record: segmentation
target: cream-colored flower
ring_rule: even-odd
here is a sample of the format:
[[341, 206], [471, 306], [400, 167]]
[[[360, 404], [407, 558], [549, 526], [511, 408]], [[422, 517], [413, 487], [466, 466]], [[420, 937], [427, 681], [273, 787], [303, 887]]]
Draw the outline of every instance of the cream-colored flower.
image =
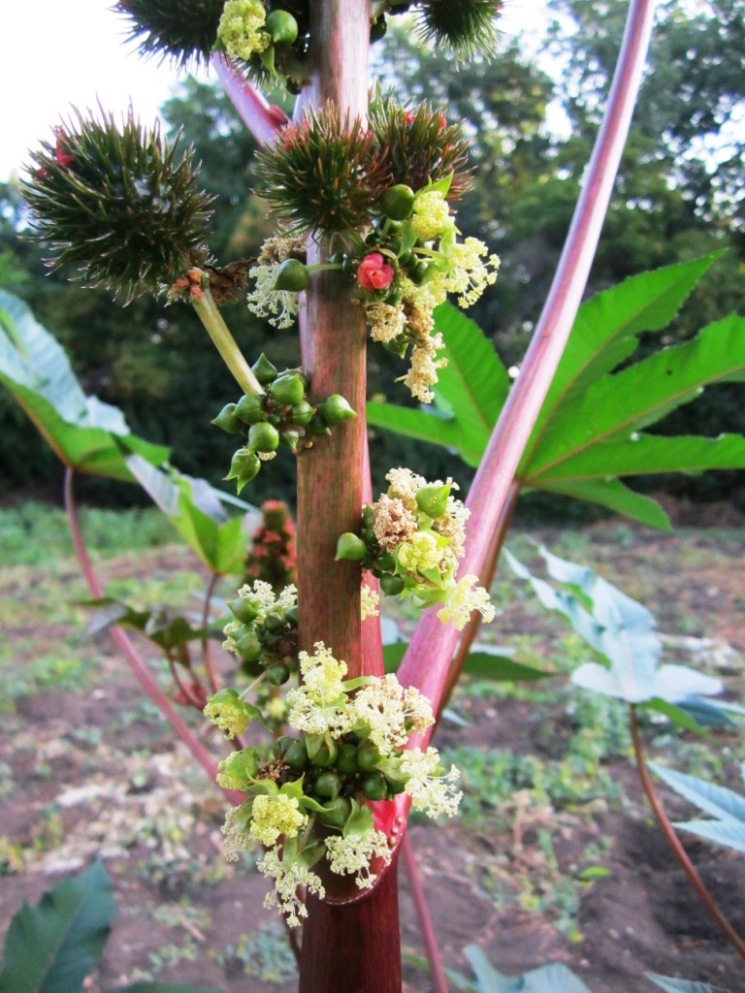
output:
[[418, 238], [426, 242], [438, 237], [443, 234], [446, 229], [452, 227], [454, 223], [450, 215], [449, 206], [442, 193], [436, 189], [428, 192], [419, 193], [415, 200], [410, 225]]
[[320, 877], [309, 869], [304, 863], [297, 859], [281, 859], [277, 848], [271, 848], [257, 863], [258, 869], [266, 876], [274, 880], [274, 891], [269, 893], [265, 899], [264, 906], [268, 909], [276, 906], [285, 915], [289, 926], [296, 927], [300, 925], [300, 919], [308, 916], [306, 907], [298, 895], [299, 888], [303, 887], [307, 893], [315, 894], [322, 900], [325, 896], [325, 891]]
[[469, 236], [461, 243], [456, 243], [449, 249], [448, 258], [450, 265], [445, 281], [447, 292], [460, 294], [458, 298], [459, 305], [465, 308], [474, 304], [481, 296], [486, 288], [496, 282], [500, 259], [496, 254], [488, 255], [488, 248], [482, 241]]
[[260, 794], [254, 798], [251, 814], [250, 834], [258, 842], [268, 847], [274, 845], [281, 836], [288, 838], [295, 837], [307, 822], [307, 816], [300, 809], [297, 799], [282, 793], [272, 795]]
[[346, 837], [335, 835], [328, 837], [325, 842], [331, 871], [339, 875], [356, 874], [356, 885], [361, 889], [371, 888], [376, 876], [371, 870], [371, 863], [378, 858], [389, 864], [391, 859], [391, 852], [385, 832], [374, 830], [363, 833], [353, 833]]
[[249, 832], [250, 814], [250, 803], [245, 803], [228, 811], [226, 818], [221, 830], [223, 837], [223, 848], [226, 861], [238, 861], [241, 854], [248, 852], [256, 847], [256, 841]]
[[330, 734], [338, 738], [350, 728], [350, 717], [346, 705], [346, 699], [342, 683], [347, 672], [346, 663], [335, 658], [322, 642], [317, 642], [313, 656], [303, 651], [299, 656], [300, 671], [303, 677], [303, 684], [286, 695], [289, 709], [288, 724], [298, 730], [313, 734]]
[[422, 732], [434, 722], [430, 701], [414, 687], [403, 687], [394, 674], [388, 674], [383, 677], [373, 679], [365, 686], [358, 690], [350, 704], [354, 717], [353, 726], [363, 726], [367, 729], [369, 738], [376, 746], [382, 755], [388, 755], [404, 745], [414, 730]]
[[462, 630], [467, 624], [471, 614], [474, 610], [478, 610], [487, 623], [494, 619], [495, 610], [489, 599], [489, 593], [478, 585], [478, 577], [470, 574], [457, 581], [445, 604], [437, 613], [438, 619], [445, 623], [451, 620], [458, 630]]
[[378, 617], [380, 613], [379, 607], [380, 605], [380, 598], [378, 592], [367, 585], [361, 586], [361, 617], [363, 621], [369, 618]]
[[418, 523], [414, 512], [411, 508], [411, 501], [407, 504], [399, 497], [382, 494], [380, 498], [373, 506], [374, 519], [373, 528], [375, 536], [382, 548], [388, 551], [392, 551], [405, 541], [409, 540], [417, 533]]
[[383, 302], [377, 302], [367, 305], [365, 309], [367, 322], [371, 337], [374, 341], [386, 344], [399, 337], [405, 331], [406, 321], [401, 305], [394, 306]]
[[461, 772], [453, 765], [447, 774], [441, 775], [440, 758], [436, 748], [430, 747], [424, 753], [419, 749], [406, 750], [401, 759], [401, 771], [410, 777], [405, 786], [405, 792], [411, 797], [413, 809], [424, 812], [432, 819], [442, 814], [454, 816], [463, 795], [457, 786]]
[[218, 28], [218, 37], [230, 57], [248, 61], [252, 55], [263, 52], [271, 42], [271, 37], [267, 31], [263, 30], [266, 22], [266, 14], [264, 6], [259, 0], [226, 0]]
[[413, 573], [422, 573], [437, 568], [443, 556], [443, 549], [433, 533], [425, 531], [417, 531], [409, 540], [401, 544], [398, 549], [398, 561], [403, 568]]

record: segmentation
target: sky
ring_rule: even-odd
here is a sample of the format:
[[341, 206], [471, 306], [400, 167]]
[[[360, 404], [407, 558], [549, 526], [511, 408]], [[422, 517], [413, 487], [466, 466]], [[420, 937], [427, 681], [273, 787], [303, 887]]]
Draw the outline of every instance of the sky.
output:
[[[127, 40], [127, 20], [111, 11], [114, 0], [34, 0], [30, 5], [4, 0], [2, 18], [2, 42], [0, 58], [0, 182], [22, 172], [23, 164], [28, 161], [28, 150], [50, 137], [53, 126], [69, 116], [72, 107], [82, 110], [95, 109], [100, 101], [105, 110], [120, 116], [132, 103], [137, 117], [147, 126], [155, 122], [159, 108], [178, 84], [179, 74], [167, 63], [159, 65], [156, 60], [143, 60]], [[539, 20], [544, 0], [508, 0], [502, 26], [505, 34], [514, 34]]]

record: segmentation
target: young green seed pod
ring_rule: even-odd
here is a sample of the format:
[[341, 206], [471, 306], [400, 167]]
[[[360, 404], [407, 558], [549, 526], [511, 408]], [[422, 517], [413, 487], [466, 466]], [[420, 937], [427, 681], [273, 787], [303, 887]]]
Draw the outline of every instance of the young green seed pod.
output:
[[364, 505], [362, 512], [362, 523], [365, 528], [369, 528], [373, 526], [375, 522], [375, 514], [372, 505]]
[[399, 222], [407, 219], [411, 216], [415, 200], [415, 194], [411, 187], [404, 184], [397, 184], [386, 191], [381, 200], [381, 207], [386, 216]]
[[236, 413], [237, 404], [233, 403], [228, 403], [222, 409], [218, 415], [210, 422], [214, 425], [231, 434], [241, 434], [244, 430], [244, 426], [241, 420]]
[[257, 475], [261, 467], [261, 463], [254, 451], [244, 448], [235, 452], [231, 461], [230, 471], [225, 478], [226, 480], [237, 479], [237, 490], [239, 494], [241, 489]]
[[396, 564], [393, 555], [389, 552], [385, 552], [377, 558], [375, 563], [382, 572], [390, 572], [394, 569]]
[[267, 668], [265, 679], [270, 685], [277, 686], [283, 685], [289, 679], [290, 673], [288, 666], [282, 663], [279, 663]]
[[373, 770], [382, 757], [376, 745], [372, 742], [368, 740], [357, 749], [357, 762], [360, 768], [367, 771]]
[[382, 800], [386, 798], [388, 793], [388, 787], [384, 776], [381, 773], [377, 772], [371, 774], [364, 779], [362, 783], [362, 790], [365, 796], [369, 800]]
[[307, 266], [296, 259], [288, 258], [278, 266], [274, 284], [272, 288], [275, 291], [300, 292], [308, 287], [310, 278]]
[[260, 422], [264, 420], [266, 416], [264, 409], [262, 397], [255, 395], [244, 395], [237, 403], [235, 412], [238, 418], [246, 424], [252, 424]]
[[327, 768], [335, 763], [338, 752], [338, 747], [332, 739], [326, 737], [320, 744], [320, 746], [311, 759], [311, 764], [318, 768]]
[[336, 555], [335, 557], [337, 561], [361, 561], [367, 553], [367, 549], [365, 544], [358, 536], [351, 532], [345, 532], [340, 535], [337, 544]]
[[432, 519], [438, 518], [446, 513], [451, 487], [446, 484], [438, 486], [426, 486], [418, 490], [415, 497], [418, 508]]
[[403, 591], [405, 584], [401, 576], [387, 574], [380, 576], [380, 588], [384, 595], [389, 596], [397, 596]]
[[357, 746], [352, 744], [343, 744], [340, 748], [336, 763], [336, 766], [339, 772], [345, 775], [352, 775], [357, 772], [358, 768], [357, 751]]
[[335, 799], [339, 794], [343, 786], [343, 782], [340, 776], [336, 772], [327, 771], [319, 775], [316, 781], [314, 791], [316, 795], [322, 798]]
[[288, 608], [285, 612], [285, 619], [288, 624], [292, 626], [297, 626], [299, 616], [299, 612], [297, 606]]
[[292, 45], [296, 40], [298, 36], [298, 24], [294, 16], [286, 10], [273, 10], [267, 17], [265, 23], [265, 28], [270, 35], [274, 44]]
[[281, 630], [285, 625], [285, 620], [284, 613], [279, 611], [273, 611], [268, 613], [264, 620], [264, 627], [266, 631], [276, 632]]
[[252, 450], [264, 453], [268, 453], [276, 451], [280, 442], [280, 435], [276, 428], [270, 424], [265, 422], [261, 422], [252, 425], [248, 435], [247, 447]]
[[302, 402], [305, 396], [305, 389], [302, 381], [297, 374], [289, 374], [283, 373], [269, 385], [268, 390], [273, 399], [280, 403], [294, 406]]
[[323, 417], [328, 425], [334, 426], [356, 417], [356, 413], [351, 407], [344, 397], [338, 394], [333, 394], [323, 403], [318, 408]]
[[261, 658], [263, 651], [262, 646], [255, 628], [250, 628], [240, 637], [236, 643], [236, 650], [241, 659], [247, 662], [256, 662]]
[[286, 745], [283, 752], [283, 761], [291, 768], [300, 771], [306, 768], [308, 764], [308, 756], [303, 740], [293, 739], [289, 739], [289, 744]]
[[293, 424], [299, 426], [307, 426], [315, 414], [315, 408], [305, 400], [303, 400], [292, 407], [291, 418]]
[[318, 812], [319, 819], [325, 826], [340, 829], [345, 825], [351, 813], [351, 801], [345, 797], [338, 796], [328, 803], [324, 804], [324, 810]]
[[263, 385], [273, 382], [277, 378], [278, 372], [277, 368], [266, 357], [264, 353], [262, 353], [252, 367], [252, 371], [258, 380]]
[[258, 602], [254, 599], [250, 597], [239, 597], [227, 602], [227, 606], [235, 618], [239, 621], [245, 624], [250, 624], [258, 616], [260, 608]]
[[281, 438], [281, 442], [289, 448], [293, 454], [297, 454], [301, 448], [303, 439], [299, 431], [291, 429], [287, 429], [280, 432]]

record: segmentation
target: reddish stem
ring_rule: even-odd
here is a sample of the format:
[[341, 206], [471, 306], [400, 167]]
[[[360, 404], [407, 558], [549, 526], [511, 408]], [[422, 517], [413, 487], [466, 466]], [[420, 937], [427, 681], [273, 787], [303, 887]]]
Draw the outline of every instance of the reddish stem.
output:
[[[217, 693], [220, 687], [215, 669], [211, 643], [209, 636], [205, 636], [201, 641], [203, 662], [209, 685], [213, 693]], [[210, 617], [211, 600], [217, 583], [220, 577], [218, 573], [212, 572], [206, 589], [201, 621], [202, 628], [206, 630], [208, 626]]]
[[[642, 75], [651, 31], [655, 4], [654, 0], [632, 0], [606, 111], [587, 171], [587, 176], [552, 286], [515, 384], [504, 407], [466, 501], [471, 512], [465, 556], [459, 574], [481, 574], [488, 553], [489, 539], [502, 517], [519, 464], [544, 401], [570, 333], [582, 297], [618, 169]], [[442, 626], [431, 609], [421, 620], [398, 673], [402, 682], [418, 686], [437, 710], [444, 692], [459, 632], [451, 625]]]
[[408, 830], [404, 835], [401, 845], [405, 870], [421, 933], [424, 943], [429, 964], [435, 993], [448, 993], [448, 985], [424, 889], [419, 868], [412, 848]]
[[210, 61], [220, 80], [227, 95], [247, 128], [260, 145], [272, 141], [278, 130], [287, 123], [287, 117], [279, 107], [269, 104], [265, 99], [243, 76], [238, 68], [224, 54], [214, 53]]
[[639, 775], [645, 794], [654, 814], [661, 832], [685, 873], [690, 883], [700, 900], [738, 954], [745, 959], [745, 943], [736, 932], [705, 885], [689, 858], [672, 824], [666, 814], [647, 767], [637, 721], [635, 706], [629, 705], [629, 723], [636, 762]]
[[[217, 773], [217, 765], [210, 753], [174, 709], [168, 697], [164, 694], [124, 630], [116, 625], [110, 628], [111, 636], [146, 695], [162, 713], [176, 735], [185, 745], [214, 783]], [[76, 558], [91, 595], [98, 600], [105, 596], [105, 591], [92, 564], [81, 530], [74, 493], [74, 470], [66, 466], [64, 486], [64, 499], [68, 522]], [[228, 790], [222, 791], [233, 804], [240, 804], [244, 799], [242, 794]]]

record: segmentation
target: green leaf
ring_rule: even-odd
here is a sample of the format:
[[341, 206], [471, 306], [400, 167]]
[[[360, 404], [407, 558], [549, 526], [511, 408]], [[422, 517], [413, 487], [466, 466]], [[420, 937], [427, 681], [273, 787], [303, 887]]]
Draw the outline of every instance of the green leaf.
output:
[[12, 294], [0, 290], [0, 380], [7, 388], [63, 463], [79, 472], [133, 482], [133, 478], [125, 463], [125, 457], [133, 452], [154, 465], [166, 462], [170, 451], [132, 435], [120, 410], [93, 397], [86, 396], [73, 373], [65, 352], [48, 331], [36, 321], [27, 305]]
[[464, 953], [476, 977], [476, 988], [479, 993], [591, 993], [588, 987], [572, 972], [565, 965], [558, 963], [551, 963], [517, 976], [509, 977], [498, 972], [490, 963], [482, 951], [476, 945], [469, 945], [465, 948]]
[[639, 704], [640, 709], [650, 710], [665, 716], [672, 724], [684, 730], [699, 734], [706, 734], [706, 729], [685, 708], [656, 697]]
[[456, 420], [443, 414], [374, 401], [367, 403], [367, 419], [370, 426], [379, 427], [410, 438], [458, 450], [459, 455], [469, 464], [477, 465], [483, 451], [478, 445], [474, 451], [469, 450], [466, 437]]
[[534, 487], [543, 492], [549, 492], [598, 504], [646, 525], [668, 531], [672, 530], [672, 525], [667, 515], [659, 504], [651, 498], [634, 492], [617, 479], [593, 480], [570, 482], [548, 482]]
[[745, 798], [731, 790], [650, 762], [650, 768], [681, 796], [715, 819], [708, 821], [697, 821], [679, 822], [675, 826], [696, 834], [711, 841], [725, 845], [741, 852], [745, 852]]
[[89, 869], [77, 877], [58, 884], [33, 907], [24, 904], [12, 920], [6, 937], [2, 972], [0, 976], [0, 993], [78, 993], [86, 976], [101, 954], [110, 932], [110, 923], [115, 911], [110, 882], [102, 863], [96, 861]]
[[636, 447], [634, 433], [653, 423], [680, 405], [696, 398], [705, 386], [713, 383], [745, 380], [745, 319], [732, 315], [707, 326], [692, 341], [665, 349], [614, 375], [603, 376], [553, 412], [545, 431], [530, 459], [520, 469], [518, 477], [534, 488], [543, 476], [556, 472], [556, 467], [592, 448], [599, 453], [595, 475], [602, 475], [601, 455], [607, 442], [621, 439]]
[[682, 979], [667, 977], [646, 972], [644, 976], [667, 993], [728, 993], [730, 992], [720, 987], [716, 987], [710, 984], [701, 982], [693, 982]]
[[171, 649], [193, 640], [202, 640], [210, 636], [210, 628], [194, 628], [185, 617], [178, 615], [168, 608], [157, 608], [153, 610], [138, 611], [125, 603], [110, 597], [81, 602], [85, 606], [93, 606], [101, 608], [93, 616], [86, 627], [85, 638], [89, 640], [98, 636], [114, 625], [128, 626], [138, 630], [160, 647], [164, 649]]
[[463, 671], [496, 681], [533, 681], [553, 677], [559, 675], [556, 671], [544, 670], [516, 661], [508, 656], [510, 649], [498, 649], [493, 652], [483, 648], [469, 653]]
[[396, 672], [407, 650], [409, 641], [396, 641], [383, 646], [383, 656], [385, 672], [392, 673]]

